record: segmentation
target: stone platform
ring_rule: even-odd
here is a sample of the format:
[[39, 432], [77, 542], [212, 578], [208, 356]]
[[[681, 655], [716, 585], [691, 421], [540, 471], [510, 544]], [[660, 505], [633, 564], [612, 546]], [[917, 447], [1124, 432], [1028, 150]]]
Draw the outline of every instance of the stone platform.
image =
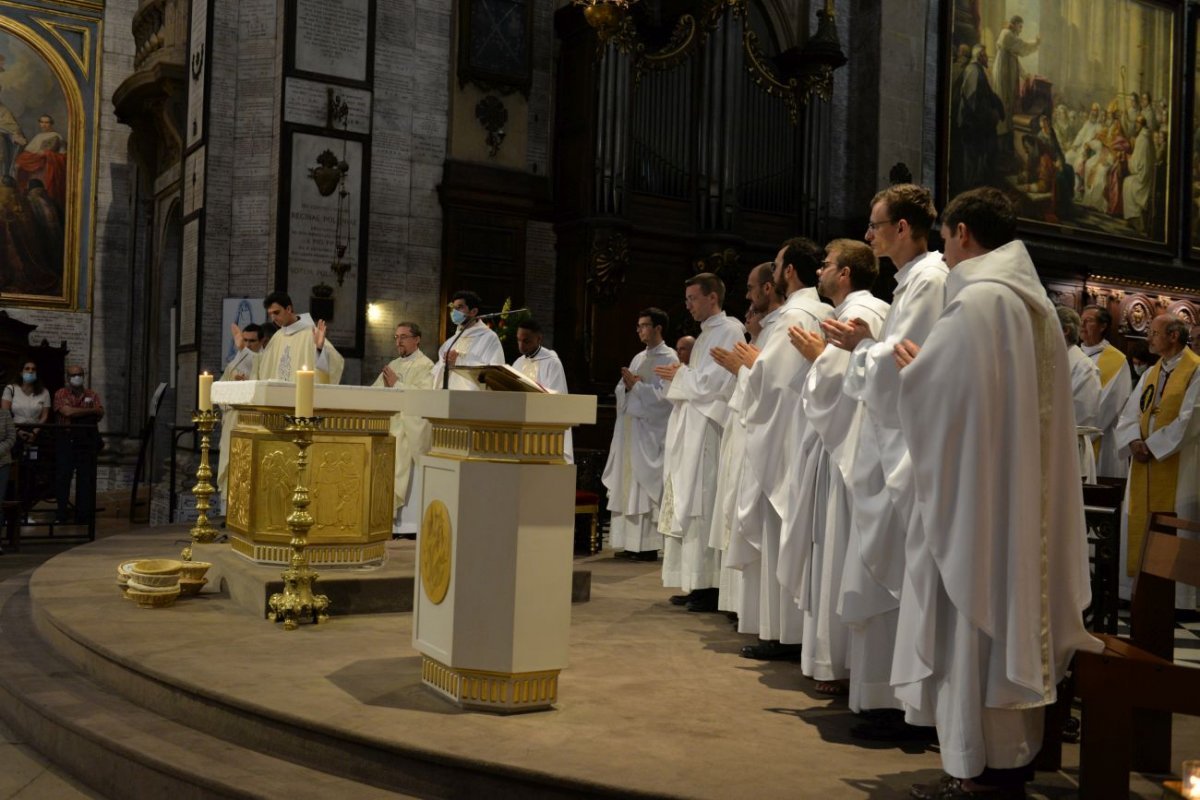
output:
[[[723, 614], [694, 614], [669, 604], [655, 564], [617, 561], [607, 554], [576, 562], [592, 572], [592, 601], [572, 607], [570, 665], [561, 675], [558, 704], [553, 711], [506, 717], [461, 711], [420, 685], [420, 656], [411, 646], [411, 614], [379, 613], [334, 617], [326, 625], [287, 632], [240, 607], [229, 593], [208, 593], [161, 610], [142, 609], [120, 598], [114, 567], [124, 558], [177, 552], [178, 530], [160, 533], [145, 529], [77, 547], [0, 586], [0, 717], [48, 757], [106, 796], [179, 799], [224, 797], [333, 798], [414, 797], [527, 798], [651, 797], [728, 798], [903, 798], [910, 783], [935, 779], [940, 773], [937, 752], [922, 746], [865, 748], [847, 734], [855, 720], [842, 701], [820, 696], [793, 663], [755, 662], [737, 655], [749, 638], [736, 634]], [[1067, 745], [1065, 772], [1039, 775], [1032, 797], [1072, 797], [1077, 748]], [[1178, 761], [1200, 744], [1194, 719], [1177, 721]], [[1160, 792], [1147, 780], [1134, 778], [1138, 796], [1157, 797]]]

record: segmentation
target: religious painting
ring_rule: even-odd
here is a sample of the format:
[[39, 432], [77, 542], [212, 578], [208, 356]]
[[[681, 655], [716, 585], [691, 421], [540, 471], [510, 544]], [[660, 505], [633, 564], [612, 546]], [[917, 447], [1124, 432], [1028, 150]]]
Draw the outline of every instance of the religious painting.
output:
[[1179, 121], [1180, 5], [1156, 0], [947, 0], [947, 40], [944, 52], [943, 87], [942, 192], [946, 200], [967, 189], [985, 185], [1001, 188], [1018, 204], [1023, 229], [1167, 252], [1174, 235], [1177, 198], [1173, 179], [1181, 150]]
[[0, 16], [0, 300], [17, 305], [69, 306], [75, 298], [74, 283], [81, 207], [79, 174], [84, 162], [80, 150], [86, 146], [80, 135], [83, 121], [77, 88], [68, 66], [50, 43], [17, 20]]

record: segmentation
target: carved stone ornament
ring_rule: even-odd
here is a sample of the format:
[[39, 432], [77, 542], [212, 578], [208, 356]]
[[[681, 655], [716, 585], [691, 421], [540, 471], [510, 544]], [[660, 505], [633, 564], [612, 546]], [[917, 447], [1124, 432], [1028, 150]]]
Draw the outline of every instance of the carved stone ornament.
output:
[[489, 149], [489, 156], [495, 157], [505, 137], [504, 127], [508, 120], [508, 112], [500, 98], [494, 95], [488, 95], [478, 102], [475, 109], [475, 114], [477, 119], [487, 132], [486, 143]]
[[1147, 331], [1150, 322], [1156, 314], [1155, 304], [1146, 295], [1138, 294], [1132, 294], [1127, 296], [1121, 301], [1120, 312], [1120, 329], [1122, 333], [1130, 333], [1144, 336]]
[[316, 183], [320, 196], [330, 196], [337, 188], [343, 172], [348, 170], [348, 164], [341, 162], [331, 150], [325, 149], [317, 158], [318, 166], [309, 169], [309, 176]]
[[630, 259], [628, 239], [621, 233], [617, 232], [606, 235], [598, 232], [593, 240], [589, 262], [586, 283], [593, 298], [602, 302], [614, 300], [624, 282]]

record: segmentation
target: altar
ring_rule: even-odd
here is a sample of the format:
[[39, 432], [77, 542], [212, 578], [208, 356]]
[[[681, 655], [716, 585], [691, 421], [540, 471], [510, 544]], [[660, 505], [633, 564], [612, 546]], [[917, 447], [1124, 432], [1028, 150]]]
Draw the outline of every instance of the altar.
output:
[[[322, 418], [313, 436], [308, 480], [314, 524], [308, 533], [307, 558], [314, 567], [350, 567], [382, 563], [392, 531], [394, 464], [394, 440], [389, 431], [391, 417], [401, 410], [403, 392], [382, 388], [317, 384], [314, 390], [315, 413]], [[239, 418], [230, 438], [229, 481], [226, 523], [232, 549], [249, 560], [263, 564], [287, 564], [292, 554], [287, 520], [296, 483], [296, 448], [285, 417], [293, 412], [296, 388], [292, 382], [273, 381], [221, 381], [212, 386], [212, 402], [235, 406]]]

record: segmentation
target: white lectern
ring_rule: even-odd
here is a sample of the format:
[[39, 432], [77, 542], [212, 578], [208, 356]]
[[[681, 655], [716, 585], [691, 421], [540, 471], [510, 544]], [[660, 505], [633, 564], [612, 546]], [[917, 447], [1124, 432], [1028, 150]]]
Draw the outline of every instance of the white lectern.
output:
[[430, 390], [405, 392], [402, 401], [405, 413], [423, 416], [431, 422], [431, 449], [421, 460], [423, 498], [414, 597], [413, 643], [423, 656], [422, 682], [462, 707], [506, 713], [547, 709], [556, 701], [558, 672], [566, 666], [571, 606], [575, 468], [563, 459], [563, 437], [568, 426], [595, 423], [596, 397], [585, 395]]

